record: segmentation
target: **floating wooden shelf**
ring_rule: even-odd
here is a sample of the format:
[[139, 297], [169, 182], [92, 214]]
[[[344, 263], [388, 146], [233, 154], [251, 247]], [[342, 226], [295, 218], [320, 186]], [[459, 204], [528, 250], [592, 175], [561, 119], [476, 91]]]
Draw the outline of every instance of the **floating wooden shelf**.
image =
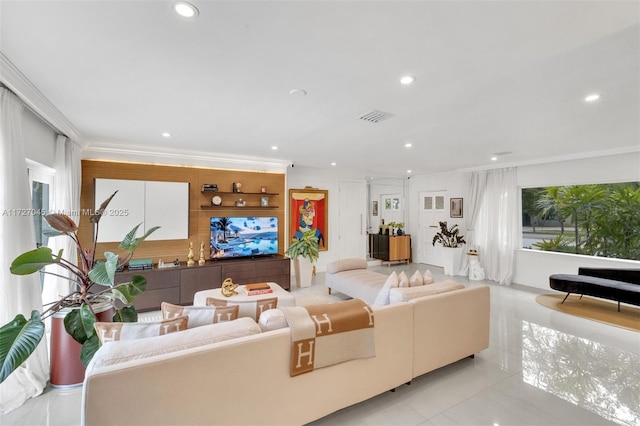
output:
[[238, 209], [277, 209], [280, 207], [276, 206], [250, 206], [248, 205], [243, 207], [235, 206], [218, 206], [204, 205], [199, 206], [203, 209], [213, 209], [211, 210], [220, 209], [226, 210], [231, 209], [237, 210]]
[[209, 194], [212, 196], [217, 194], [220, 195], [220, 194], [225, 195], [239, 195], [237, 196], [246, 195], [255, 195], [270, 196], [274, 196], [279, 195], [279, 193], [275, 193], [255, 192], [235, 192], [213, 191], [200, 191], [204, 194]]

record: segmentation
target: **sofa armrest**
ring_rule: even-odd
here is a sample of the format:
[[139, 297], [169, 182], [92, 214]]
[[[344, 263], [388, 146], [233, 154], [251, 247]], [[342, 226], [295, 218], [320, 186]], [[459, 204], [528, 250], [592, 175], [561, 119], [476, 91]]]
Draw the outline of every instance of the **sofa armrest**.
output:
[[602, 278], [634, 284], [640, 284], [640, 269], [622, 268], [600, 268], [580, 267], [578, 271], [579, 275], [591, 276], [593, 277]]

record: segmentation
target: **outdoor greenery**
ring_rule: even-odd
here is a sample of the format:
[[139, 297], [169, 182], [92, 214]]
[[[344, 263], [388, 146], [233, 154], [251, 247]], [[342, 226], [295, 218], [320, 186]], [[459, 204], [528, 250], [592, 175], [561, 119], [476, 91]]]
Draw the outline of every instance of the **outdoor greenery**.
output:
[[[547, 234], [547, 238], [532, 244], [536, 249], [617, 258], [640, 260], [640, 181], [627, 183], [560, 186], [522, 189], [523, 227], [531, 226], [533, 234], [543, 233]], [[551, 232], [543, 232], [548, 227], [556, 228]]]

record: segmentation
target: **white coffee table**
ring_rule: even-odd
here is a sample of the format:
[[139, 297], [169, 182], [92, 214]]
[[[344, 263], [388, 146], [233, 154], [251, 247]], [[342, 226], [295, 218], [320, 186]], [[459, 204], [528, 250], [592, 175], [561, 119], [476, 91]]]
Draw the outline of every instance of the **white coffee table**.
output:
[[261, 301], [277, 298], [277, 308], [284, 307], [296, 307], [295, 297], [289, 292], [283, 289], [276, 282], [268, 282], [269, 286], [274, 291], [270, 293], [250, 296], [245, 293], [244, 285], [240, 285], [236, 290], [238, 294], [227, 297], [221, 294], [221, 288], [199, 291], [194, 294], [193, 306], [206, 306], [206, 302], [208, 298], [213, 298], [225, 301], [229, 304], [234, 305], [239, 305], [239, 317], [247, 316], [252, 317], [257, 320], [256, 315], [256, 304]]

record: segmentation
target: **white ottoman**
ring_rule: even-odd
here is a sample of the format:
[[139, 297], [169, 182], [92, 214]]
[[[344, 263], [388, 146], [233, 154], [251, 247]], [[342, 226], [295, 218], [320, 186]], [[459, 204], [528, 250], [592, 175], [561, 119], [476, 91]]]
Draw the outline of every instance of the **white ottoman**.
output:
[[[206, 306], [208, 297], [216, 300], [214, 304], [227, 305], [239, 305], [238, 317], [250, 317], [257, 321], [261, 312], [271, 308], [292, 307], [296, 307], [295, 297], [290, 293], [280, 287], [277, 283], [269, 282], [269, 285], [273, 291], [271, 293], [248, 296], [244, 289], [244, 285], [240, 285], [236, 290], [239, 294], [228, 297], [223, 296], [220, 288], [200, 291], [194, 294], [193, 306]], [[273, 299], [277, 299], [277, 306], [273, 304]]]

